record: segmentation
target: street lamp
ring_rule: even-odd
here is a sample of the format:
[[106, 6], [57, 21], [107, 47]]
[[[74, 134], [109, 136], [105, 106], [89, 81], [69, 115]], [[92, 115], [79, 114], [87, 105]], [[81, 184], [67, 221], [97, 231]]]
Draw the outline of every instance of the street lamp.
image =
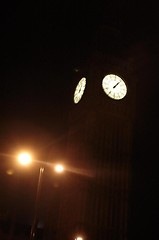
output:
[[58, 164], [54, 166], [54, 170], [59, 173], [61, 173], [65, 170], [64, 169], [63, 165], [59, 164]]
[[27, 165], [31, 163], [32, 162], [32, 158], [30, 154], [26, 152], [23, 152], [18, 155], [18, 159], [19, 163], [23, 165]]
[[[37, 188], [36, 193], [35, 206], [33, 220], [31, 227], [30, 238], [30, 240], [34, 240], [36, 235], [36, 229], [37, 223], [38, 211], [40, 196], [42, 183], [44, 171], [45, 171], [44, 164], [46, 162], [43, 162], [43, 167], [42, 165], [39, 169], [39, 172]], [[19, 163], [26, 166], [32, 162], [32, 158], [30, 154], [26, 152], [25, 152], [18, 154], [18, 159]], [[64, 169], [63, 165], [59, 164], [55, 164], [57, 165], [54, 165], [54, 171], [56, 171], [57, 173], [61, 173], [65, 170]], [[50, 163], [49, 166], [51, 166]]]
[[40, 167], [39, 172], [38, 183], [36, 193], [35, 206], [33, 220], [31, 228], [30, 236], [30, 240], [34, 239], [36, 234], [37, 217], [38, 212], [39, 200], [41, 189], [41, 185], [44, 171], [44, 167]]
[[83, 240], [83, 237], [82, 236], [78, 236], [74, 239], [77, 240]]

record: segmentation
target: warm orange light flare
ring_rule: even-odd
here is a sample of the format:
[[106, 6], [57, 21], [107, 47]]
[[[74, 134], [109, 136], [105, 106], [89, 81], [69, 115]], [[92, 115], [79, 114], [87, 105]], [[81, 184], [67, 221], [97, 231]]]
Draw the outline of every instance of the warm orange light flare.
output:
[[63, 172], [64, 171], [64, 167], [62, 165], [58, 164], [56, 166], [55, 164], [54, 170], [59, 173]]
[[32, 159], [31, 155], [29, 153], [25, 152], [21, 153], [18, 155], [18, 162], [23, 165], [27, 165], [31, 163]]
[[84, 238], [79, 236], [74, 239], [76, 240], [84, 240], [82, 239]]

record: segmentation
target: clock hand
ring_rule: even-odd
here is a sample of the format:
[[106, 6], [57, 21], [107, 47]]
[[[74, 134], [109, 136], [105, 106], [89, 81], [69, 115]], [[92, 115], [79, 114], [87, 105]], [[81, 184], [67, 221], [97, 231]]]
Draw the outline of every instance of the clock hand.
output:
[[114, 88], [121, 82], [117, 82], [119, 83], [117, 83], [112, 87]]

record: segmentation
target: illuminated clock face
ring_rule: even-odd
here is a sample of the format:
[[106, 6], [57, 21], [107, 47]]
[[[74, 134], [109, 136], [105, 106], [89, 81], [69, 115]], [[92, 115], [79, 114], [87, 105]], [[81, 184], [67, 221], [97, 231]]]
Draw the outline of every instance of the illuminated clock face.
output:
[[86, 78], [83, 77], [78, 83], [75, 90], [74, 95], [74, 103], [77, 104], [81, 99], [84, 93], [84, 92], [86, 85]]
[[120, 99], [124, 98], [127, 92], [127, 87], [124, 81], [118, 76], [113, 74], [110, 74], [105, 76], [102, 82], [102, 86], [105, 93], [111, 98], [116, 100], [120, 100]]

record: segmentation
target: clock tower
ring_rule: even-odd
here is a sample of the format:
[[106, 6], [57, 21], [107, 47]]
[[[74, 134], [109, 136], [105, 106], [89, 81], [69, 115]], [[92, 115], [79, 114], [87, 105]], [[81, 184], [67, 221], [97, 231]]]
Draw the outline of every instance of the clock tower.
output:
[[98, 39], [96, 39], [92, 53], [82, 69], [76, 72], [73, 78], [72, 99], [69, 120], [68, 142], [67, 146], [68, 172], [62, 186], [61, 196], [58, 239], [76, 239], [79, 233], [85, 239], [127, 240], [128, 230], [129, 202], [131, 179], [131, 172], [133, 137], [133, 129], [135, 110], [135, 100], [136, 78], [132, 55], [129, 50], [129, 46], [121, 38], [120, 32], [115, 29], [105, 27], [98, 34]]

